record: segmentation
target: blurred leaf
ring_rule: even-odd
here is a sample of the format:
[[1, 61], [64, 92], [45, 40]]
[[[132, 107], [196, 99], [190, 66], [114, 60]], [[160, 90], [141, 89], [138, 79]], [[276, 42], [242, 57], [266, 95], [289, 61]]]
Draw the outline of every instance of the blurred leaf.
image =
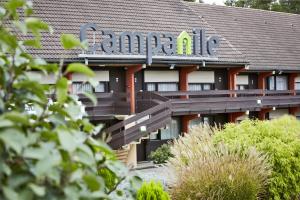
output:
[[49, 153], [49, 151], [45, 148], [34, 148], [30, 147], [32, 148], [26, 148], [24, 151], [23, 155], [25, 158], [36, 159], [41, 159], [46, 157]]
[[56, 84], [57, 90], [57, 98], [59, 103], [61, 104], [65, 102], [67, 98], [68, 88], [68, 80], [64, 77], [60, 78]]
[[24, 41], [24, 45], [33, 47], [37, 48], [41, 48], [42, 47], [40, 41], [41, 40], [36, 39], [32, 39], [30, 40], [26, 40]]
[[4, 16], [6, 14], [6, 10], [2, 7], [0, 5], [0, 18]]
[[23, 0], [9, 0], [8, 2], [7, 0], [6, 7], [8, 10], [13, 12], [17, 10], [16, 9], [24, 6], [25, 5], [25, 1]]
[[66, 71], [67, 73], [72, 72], [84, 74], [88, 76], [95, 76], [95, 74], [90, 68], [83, 64], [79, 63], [71, 63], [73, 64], [69, 64]]
[[30, 30], [33, 31], [31, 32], [37, 36], [40, 31], [49, 31], [51, 30], [48, 25], [48, 24], [44, 22], [38, 18], [32, 17], [27, 17], [25, 20], [26, 27]]
[[69, 152], [73, 152], [76, 148], [76, 145], [75, 140], [72, 134], [67, 130], [63, 128], [59, 128], [58, 130], [57, 128], [58, 138], [60, 143], [63, 149]]
[[28, 117], [21, 114], [22, 113], [14, 112], [9, 112], [11, 113], [7, 113], [4, 115], [4, 119], [5, 118], [13, 122], [18, 123], [25, 125], [29, 125], [29, 121]]
[[79, 39], [77, 38], [72, 34], [62, 34], [61, 37], [61, 44], [64, 48], [65, 49], [72, 49], [78, 47], [82, 46], [81, 45], [81, 43]]
[[15, 200], [19, 199], [18, 193], [10, 188], [5, 186], [3, 186], [2, 189], [3, 192], [5, 197], [8, 199], [6, 200]]
[[44, 196], [46, 192], [45, 187], [36, 185], [37, 184], [31, 184], [33, 183], [29, 184], [29, 186], [34, 193], [38, 196], [40, 197]]
[[96, 191], [100, 189], [100, 183], [98, 181], [96, 176], [88, 175], [87, 175], [83, 177], [83, 179], [88, 186], [88, 188], [92, 191]]
[[94, 106], [98, 105], [97, 104], [97, 99], [95, 95], [96, 94], [94, 94], [90, 92], [83, 92], [84, 95], [89, 99], [90, 99]]
[[13, 128], [8, 128], [10, 129], [5, 129], [1, 131], [0, 137], [0, 141], [1, 139], [4, 143], [6, 147], [7, 146], [11, 148], [17, 152], [19, 154], [20, 154], [23, 147], [25, 146], [26, 142], [26, 138], [22, 132], [17, 129]]

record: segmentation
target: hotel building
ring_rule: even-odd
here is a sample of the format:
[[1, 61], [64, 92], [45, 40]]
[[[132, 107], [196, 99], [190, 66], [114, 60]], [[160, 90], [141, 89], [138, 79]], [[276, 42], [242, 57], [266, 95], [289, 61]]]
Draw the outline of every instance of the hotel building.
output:
[[[85, 90], [94, 92], [98, 100], [98, 105], [94, 106], [85, 97], [81, 99], [92, 122], [105, 124], [106, 131], [111, 134], [110, 146], [129, 164], [134, 165], [136, 161], [146, 160], [149, 153], [164, 143], [188, 131], [189, 127], [200, 123], [217, 124], [221, 125], [228, 122], [238, 122], [247, 118], [264, 120], [276, 118], [285, 114], [299, 116], [300, 92], [300, 15], [243, 8], [238, 8], [194, 3], [177, 0], [69, 0], [33, 0], [35, 15], [41, 18], [54, 28], [54, 34], [45, 34], [42, 43], [44, 49], [29, 49], [30, 53], [45, 59], [49, 62], [58, 62], [63, 57], [66, 63], [75, 62], [85, 63], [96, 72], [95, 80], [99, 83], [96, 88], [92, 88], [83, 75], [72, 74], [68, 77], [72, 83], [71, 93], [80, 93]], [[59, 43], [61, 33], [72, 33], [89, 43], [89, 50], [63, 50]], [[54, 81], [51, 77], [43, 78], [45, 84], [50, 84]]]

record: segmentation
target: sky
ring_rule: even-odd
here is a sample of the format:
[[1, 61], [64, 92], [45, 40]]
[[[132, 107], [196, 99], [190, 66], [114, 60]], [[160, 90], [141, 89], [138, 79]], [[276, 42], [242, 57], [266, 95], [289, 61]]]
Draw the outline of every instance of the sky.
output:
[[213, 4], [214, 3], [218, 5], [224, 5], [224, 1], [226, 0], [202, 0], [205, 2], [203, 3]]

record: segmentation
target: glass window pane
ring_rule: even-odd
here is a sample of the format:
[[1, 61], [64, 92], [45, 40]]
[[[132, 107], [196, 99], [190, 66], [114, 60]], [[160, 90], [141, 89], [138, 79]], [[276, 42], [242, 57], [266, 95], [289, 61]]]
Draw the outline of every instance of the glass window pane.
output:
[[178, 90], [177, 83], [158, 83], [158, 91], [176, 91]]
[[269, 91], [270, 90], [275, 90], [275, 87], [274, 76], [272, 76], [268, 78]]
[[276, 79], [276, 90], [286, 90], [288, 89], [287, 82], [287, 77], [285, 76], [277, 76]]
[[147, 83], [146, 86], [146, 90], [149, 91], [155, 91], [155, 83]]
[[74, 94], [77, 94], [85, 92], [91, 92], [93, 91], [92, 86], [88, 83], [73, 83], [72, 86], [72, 90]]
[[166, 129], [162, 129], [161, 132], [161, 139], [164, 140], [169, 139], [173, 139], [178, 137], [180, 133], [180, 129], [179, 124], [180, 124], [178, 119], [172, 119], [171, 124], [168, 124]]
[[202, 85], [200, 84], [189, 84], [189, 91], [201, 91], [202, 89]]
[[99, 83], [95, 88], [95, 92], [105, 92], [105, 83], [103, 83], [99, 82]]
[[300, 82], [296, 82], [295, 87], [296, 90], [300, 90]]
[[245, 88], [246, 90], [245, 85], [238, 85], [238, 90], [245, 90]]
[[203, 84], [203, 90], [211, 90], [211, 84]]

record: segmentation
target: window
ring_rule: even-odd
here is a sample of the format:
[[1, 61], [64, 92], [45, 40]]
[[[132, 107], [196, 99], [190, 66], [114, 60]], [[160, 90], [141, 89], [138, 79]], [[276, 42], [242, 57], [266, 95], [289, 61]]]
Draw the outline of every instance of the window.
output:
[[106, 89], [105, 85], [106, 87], [105, 83], [101, 82], [99, 82], [99, 83], [95, 88], [95, 93], [105, 92], [106, 91], [105, 87]]
[[208, 90], [212, 90], [214, 85], [211, 83], [189, 83], [189, 91], [197, 91]]
[[272, 76], [268, 78], [268, 89], [271, 90], [287, 90], [288, 88], [288, 77], [286, 76]]
[[93, 91], [92, 86], [88, 83], [76, 82], [72, 84], [72, 90], [74, 94], [79, 94], [85, 92], [91, 92]]
[[180, 133], [180, 125], [179, 127], [180, 122], [179, 119], [172, 119], [171, 123], [167, 125], [166, 129], [161, 129], [160, 132], [160, 139], [162, 140], [173, 139], [178, 138], [178, 137]]
[[147, 83], [146, 88], [147, 86], [146, 90], [149, 91], [156, 91], [156, 84], [154, 83]]
[[249, 86], [247, 85], [237, 85], [236, 88], [238, 90], [245, 90], [249, 88]]
[[97, 93], [106, 92], [108, 91], [108, 82], [99, 82], [99, 83], [94, 89], [89, 83], [77, 82], [73, 82], [72, 85], [72, 90], [74, 94], [79, 94], [85, 92], [93, 92]]
[[296, 82], [295, 85], [295, 90], [300, 90], [300, 82]]
[[162, 91], [160, 92], [167, 91], [178, 91], [178, 84], [176, 83], [163, 83], [159, 82], [161, 83], [146, 83], [146, 90], [149, 91]]

